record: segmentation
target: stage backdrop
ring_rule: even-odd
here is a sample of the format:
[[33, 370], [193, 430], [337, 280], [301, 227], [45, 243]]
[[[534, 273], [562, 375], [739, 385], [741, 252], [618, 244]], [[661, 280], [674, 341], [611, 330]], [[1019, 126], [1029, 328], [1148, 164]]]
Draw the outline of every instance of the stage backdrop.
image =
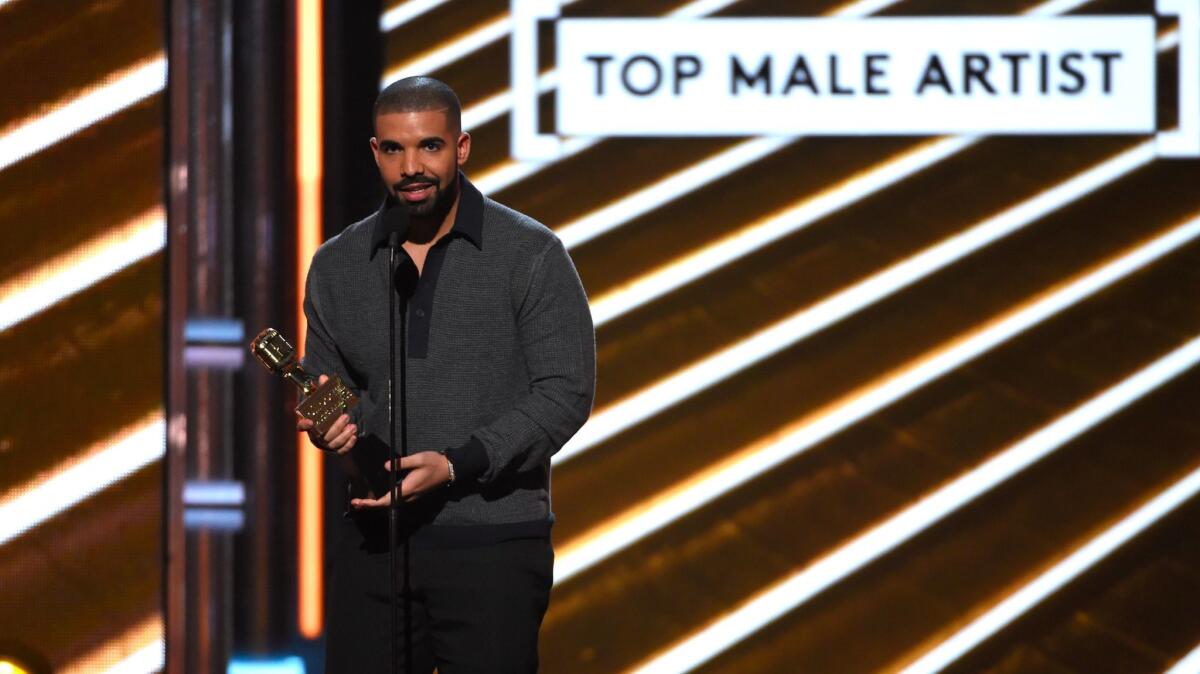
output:
[[166, 68], [161, 5], [153, 0], [35, 2], [0, 2], [0, 659], [36, 671], [97, 672], [123, 662], [146, 669], [161, 665], [162, 470], [163, 248], [166, 228], [162, 198]]
[[552, 672], [806, 672], [929, 671], [952, 662], [959, 671], [1162, 671], [1200, 642], [1197, 485], [1200, 306], [1199, 4], [1141, 0], [609, 1], [445, 2], [417, 15], [409, 2], [385, 12], [385, 81], [430, 72], [459, 90], [474, 149], [465, 171], [485, 193], [544, 222], [563, 238], [583, 278], [597, 326], [600, 384], [592, 420], [554, 459], [556, 588], [542, 634], [544, 668]]
[[[370, 98], [403, 75], [433, 74], [459, 91], [474, 149], [464, 172], [488, 195], [544, 222], [565, 241], [587, 289], [597, 330], [599, 382], [593, 419], [554, 457], [555, 591], [541, 634], [545, 672], [1127, 672], [1200, 671], [1200, 367], [1200, 0], [408, 0], [382, 3], [101, 0], [0, 0], [0, 660], [61, 671], [153, 671], [163, 666], [164, 596], [173, 596], [180, 660], [219, 672], [232, 660], [320, 671], [326, 519], [337, 516], [334, 473], [290, 431], [292, 394], [244, 354], [244, 340], [271, 324], [299, 341], [298, 288], [313, 247], [374, 207], [378, 190], [367, 150]], [[179, 542], [175, 585], [163, 583], [164, 500]], [[185, 522], [183, 482], [163, 480], [165, 440], [196, 487]], [[164, 425], [164, 379], [179, 413]], [[166, 210], [175, 265], [165, 280]], [[166, 32], [172, 35], [170, 106], [167, 99]]]

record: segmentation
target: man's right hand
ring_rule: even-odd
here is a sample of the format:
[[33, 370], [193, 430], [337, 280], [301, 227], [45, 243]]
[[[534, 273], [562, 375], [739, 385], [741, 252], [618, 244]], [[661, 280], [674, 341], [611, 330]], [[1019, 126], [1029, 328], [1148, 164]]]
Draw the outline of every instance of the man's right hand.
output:
[[[348, 453], [353, 447], [357, 438], [357, 426], [349, 422], [348, 414], [342, 414], [323, 436], [314, 429], [315, 424], [312, 420], [301, 417], [297, 423], [297, 431], [307, 432], [312, 443], [319, 448], [328, 451], [344, 454]], [[328, 380], [328, 375], [320, 375], [318, 383], [323, 384]]]

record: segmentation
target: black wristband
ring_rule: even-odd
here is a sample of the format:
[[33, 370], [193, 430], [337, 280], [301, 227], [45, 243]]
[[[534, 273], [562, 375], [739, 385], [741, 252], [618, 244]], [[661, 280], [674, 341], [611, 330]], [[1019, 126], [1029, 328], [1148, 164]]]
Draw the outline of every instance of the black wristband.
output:
[[473, 435], [464, 445], [448, 449], [445, 454], [449, 461], [454, 465], [456, 481], [474, 483], [489, 468], [490, 462], [483, 444]]

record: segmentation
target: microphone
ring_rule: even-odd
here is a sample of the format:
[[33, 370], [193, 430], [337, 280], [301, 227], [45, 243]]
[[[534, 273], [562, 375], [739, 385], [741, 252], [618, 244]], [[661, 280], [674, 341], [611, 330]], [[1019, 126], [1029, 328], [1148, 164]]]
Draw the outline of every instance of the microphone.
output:
[[402, 243], [406, 238], [410, 223], [410, 215], [409, 208], [404, 204], [398, 203], [391, 206], [384, 211], [381, 226], [382, 232], [380, 238], [386, 235], [387, 244], [392, 250], [398, 253], [394, 261], [395, 265], [392, 282], [395, 289], [403, 299], [407, 300], [414, 294], [419, 276], [417, 268], [409, 255], [402, 247]]
[[[410, 222], [410, 215], [408, 207], [403, 204], [397, 203], [390, 206], [384, 211], [381, 224], [383, 233], [386, 234], [386, 239], [390, 248], [399, 248], [406, 238]], [[385, 237], [374, 238], [376, 241]]]

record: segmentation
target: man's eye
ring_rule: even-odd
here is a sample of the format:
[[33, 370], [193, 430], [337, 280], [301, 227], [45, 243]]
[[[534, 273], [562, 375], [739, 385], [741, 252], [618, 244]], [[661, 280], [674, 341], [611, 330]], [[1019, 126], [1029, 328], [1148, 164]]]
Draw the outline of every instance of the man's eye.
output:
[[431, 151], [435, 151], [441, 148], [441, 144], [436, 142], [429, 142], [424, 145], [425, 149]]

